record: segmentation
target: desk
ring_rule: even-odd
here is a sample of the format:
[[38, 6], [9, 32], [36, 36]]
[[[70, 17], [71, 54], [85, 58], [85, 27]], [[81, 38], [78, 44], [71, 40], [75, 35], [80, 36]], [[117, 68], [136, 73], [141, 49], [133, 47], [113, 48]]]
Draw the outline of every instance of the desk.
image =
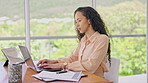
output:
[[[100, 77], [93, 74], [91, 74], [87, 72], [83, 72], [83, 73], [89, 75], [86, 77], [82, 77], [79, 82], [64, 81], [60, 81], [46, 82], [39, 80], [31, 76], [38, 73], [33, 70], [29, 68], [28, 69], [26, 65], [23, 65], [22, 72], [23, 70], [22, 75], [22, 83], [112, 83], [114, 82], [109, 82], [109, 81], [105, 79]], [[4, 62], [0, 62], [0, 83], [8, 83], [8, 77], [7, 73], [8, 67], [3, 67]]]

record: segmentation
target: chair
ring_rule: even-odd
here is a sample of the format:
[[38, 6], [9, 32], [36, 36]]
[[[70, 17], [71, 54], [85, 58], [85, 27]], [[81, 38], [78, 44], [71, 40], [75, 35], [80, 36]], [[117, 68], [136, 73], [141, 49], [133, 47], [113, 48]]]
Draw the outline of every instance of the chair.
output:
[[112, 57], [111, 58], [111, 67], [108, 61], [107, 64], [108, 69], [109, 67], [109, 72], [105, 72], [104, 75], [104, 77], [110, 81], [112, 81], [114, 83], [118, 83], [118, 75], [120, 62], [120, 59]]

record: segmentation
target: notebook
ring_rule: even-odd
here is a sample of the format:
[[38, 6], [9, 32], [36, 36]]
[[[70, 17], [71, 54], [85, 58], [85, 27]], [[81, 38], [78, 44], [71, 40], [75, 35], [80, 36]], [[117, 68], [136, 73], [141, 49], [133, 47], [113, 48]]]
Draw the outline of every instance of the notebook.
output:
[[32, 76], [39, 79], [47, 82], [50, 81], [60, 80], [69, 81], [79, 81], [81, 77], [86, 76], [88, 75], [82, 74], [82, 72], [77, 72], [69, 71], [65, 73], [58, 74], [55, 72], [42, 71], [41, 73], [33, 75]]
[[30, 68], [31, 68], [37, 72], [40, 72], [44, 70], [47, 71], [61, 71], [63, 69], [61, 68], [41, 68], [37, 67], [36, 63], [35, 65], [28, 50], [27, 47], [19, 45], [20, 50], [24, 58], [25, 59], [30, 58], [30, 59], [26, 61], [27, 66]]

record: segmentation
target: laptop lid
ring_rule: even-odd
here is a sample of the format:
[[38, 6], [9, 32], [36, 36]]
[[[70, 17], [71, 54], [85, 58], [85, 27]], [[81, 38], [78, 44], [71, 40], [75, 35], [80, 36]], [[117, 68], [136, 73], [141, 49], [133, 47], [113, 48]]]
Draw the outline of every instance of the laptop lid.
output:
[[15, 64], [23, 61], [23, 60], [18, 51], [16, 48], [12, 47], [13, 48], [9, 48], [1, 49], [2, 52], [7, 59], [8, 61], [9, 59], [9, 64]]
[[26, 62], [27, 66], [33, 69], [38, 72], [39, 72], [36, 68], [34, 63], [31, 57], [29, 50], [28, 51], [27, 47], [19, 45], [20, 50], [24, 58], [25, 59], [29, 58]]

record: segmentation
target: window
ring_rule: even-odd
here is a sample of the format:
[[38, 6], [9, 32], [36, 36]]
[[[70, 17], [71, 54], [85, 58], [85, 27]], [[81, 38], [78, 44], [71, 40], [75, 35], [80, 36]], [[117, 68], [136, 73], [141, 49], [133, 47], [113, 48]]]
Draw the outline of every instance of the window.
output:
[[0, 12], [1, 10], [0, 17], [0, 36], [3, 37], [14, 37], [25, 36], [25, 32], [24, 31], [25, 27], [24, 22], [24, 12], [23, 8], [24, 10], [24, 5], [22, 0], [16, 0], [12, 1], [6, 0], [1, 0], [0, 3]]
[[120, 73], [119, 74], [124, 76], [127, 75], [141, 74], [146, 73], [146, 37], [130, 37], [136, 35], [141, 35], [146, 34], [146, 0], [106, 0], [98, 0], [97, 3], [97, 10], [100, 14], [105, 22], [109, 30], [111, 35], [124, 35], [128, 37], [122, 37], [118, 38], [112, 37], [110, 41], [111, 43], [111, 56], [116, 57], [117, 57], [120, 59], [121, 59], [120, 69]]
[[74, 23], [73, 14], [76, 8], [78, 8], [80, 6], [91, 6], [91, 3], [93, 3], [89, 0], [81, 0], [77, 1], [73, 0], [46, 0], [42, 1], [38, 0], [31, 0], [30, 3], [30, 8], [31, 24], [31, 28], [30, 26], [31, 32], [31, 36], [47, 36], [52, 35], [52, 36], [71, 35], [75, 35], [75, 27], [73, 23]]
[[[20, 44], [24, 45], [25, 41], [23, 40], [19, 40], [22, 38], [25, 36], [25, 30], [24, 15], [24, 4], [23, 0], [0, 0], [0, 35], [1, 39], [3, 37], [5, 37], [5, 39], [0, 40], [0, 49], [12, 47], [15, 47]], [[0, 52], [0, 60], [4, 60], [6, 59], [3, 55], [1, 51]], [[15, 39], [11, 41], [10, 40], [10, 39]], [[19, 37], [20, 39], [18, 39]]]
[[[42, 1], [38, 0], [37, 1], [31, 0], [30, 3], [30, 17], [31, 15], [30, 22], [31, 22], [30, 25], [31, 36], [36, 36], [49, 37], [53, 36], [52, 37], [58, 38], [58, 36], [74, 36], [76, 35], [74, 23], [74, 18], [73, 20], [74, 15], [74, 11], [80, 6], [91, 6], [92, 3], [91, 0], [78, 0], [80, 1], [72, 0], [46, 0]], [[59, 57], [68, 56], [70, 55], [72, 51], [76, 48], [77, 44], [77, 39], [49, 39], [45, 40], [31, 40], [31, 51], [33, 54], [31, 55], [35, 56], [34, 59], [39, 59], [48, 57], [49, 58], [55, 59]]]

